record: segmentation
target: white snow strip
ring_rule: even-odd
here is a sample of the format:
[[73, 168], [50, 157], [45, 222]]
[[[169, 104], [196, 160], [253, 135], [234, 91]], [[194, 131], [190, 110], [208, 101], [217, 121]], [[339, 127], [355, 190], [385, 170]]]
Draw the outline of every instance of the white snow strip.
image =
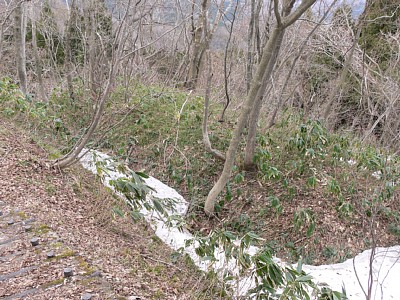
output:
[[[342, 286], [345, 287], [347, 295], [350, 300], [365, 300], [366, 298], [360, 286], [359, 282], [361, 283], [365, 292], [368, 293], [368, 280], [370, 269], [371, 250], [366, 250], [354, 258], [354, 267], [352, 258], [342, 263], [330, 265], [322, 265], [318, 266], [304, 265], [303, 270], [314, 277], [316, 282], [328, 284], [333, 290], [341, 291]], [[400, 246], [385, 248], [377, 248], [372, 265], [373, 284], [371, 294], [371, 299], [381, 299], [385, 300], [392, 299], [400, 300]]]
[[[350, 300], [366, 300], [363, 290], [368, 294], [368, 280], [370, 265], [371, 250], [367, 250], [353, 258], [356, 271], [355, 273], [352, 258], [339, 264], [315, 266], [303, 265], [303, 270], [314, 277], [314, 283], [326, 283], [334, 290], [341, 291], [343, 285]], [[156, 214], [143, 208], [140, 212], [144, 215], [157, 236], [173, 249], [178, 250], [183, 249], [192, 259], [195, 264], [203, 271], [208, 271], [211, 267], [222, 277], [224, 271], [228, 269], [237, 275], [236, 263], [234, 259], [226, 263], [224, 254], [222, 250], [217, 252], [218, 262], [211, 264], [207, 261], [203, 261], [195, 252], [196, 244], [185, 247], [185, 241], [193, 239], [192, 234], [186, 230], [180, 231], [174, 227], [168, 227], [163, 219]], [[386, 300], [393, 299], [400, 300], [400, 245], [388, 248], [376, 248], [376, 253], [372, 265], [373, 282], [372, 299], [381, 299]], [[175, 190], [154, 178], [150, 177], [144, 181], [156, 191], [153, 195], [162, 199], [169, 198], [176, 199], [175, 213], [184, 216], [188, 207], [188, 202]], [[109, 156], [98, 151], [85, 149], [86, 154], [80, 160], [83, 167], [97, 174], [94, 162], [93, 153], [97, 155], [97, 160], [110, 160]], [[254, 279], [244, 276], [237, 283], [237, 296], [244, 296], [250, 288], [254, 286]], [[116, 171], [110, 171], [104, 182], [109, 187], [109, 180], [126, 176]], [[247, 253], [254, 255], [259, 249], [255, 247], [250, 247]], [[277, 257], [276, 262], [283, 263]], [[360, 282], [363, 288], [360, 287]]]

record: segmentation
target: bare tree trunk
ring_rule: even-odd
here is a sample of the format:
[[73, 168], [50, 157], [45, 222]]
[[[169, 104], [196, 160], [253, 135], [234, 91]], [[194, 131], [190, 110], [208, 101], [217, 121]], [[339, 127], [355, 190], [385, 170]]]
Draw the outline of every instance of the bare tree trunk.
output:
[[107, 85], [105, 89], [98, 102], [97, 108], [91, 124], [88, 129], [79, 141], [74, 147], [72, 151], [62, 158], [56, 161], [53, 166], [56, 168], [62, 169], [68, 167], [76, 162], [79, 155], [89, 140], [92, 136], [100, 121], [101, 117], [103, 113], [105, 104], [109, 97], [114, 81], [115, 73], [115, 67], [111, 65], [111, 71], [110, 69]]
[[[335, 84], [333, 90], [332, 88], [330, 92], [328, 98], [328, 102], [323, 115], [323, 119], [326, 121], [330, 115], [334, 102], [340, 103], [340, 96], [342, 92], [343, 87], [346, 83], [346, 79], [351, 63], [353, 59], [354, 52], [358, 43], [361, 34], [362, 28], [361, 23], [358, 27], [353, 43], [348, 56], [345, 61], [344, 65], [341, 71], [340, 75]], [[328, 128], [332, 129], [334, 126], [334, 122], [332, 122], [327, 124]]]
[[[269, 60], [265, 74], [269, 74], [268, 77], [264, 78], [259, 90], [257, 94], [256, 100], [249, 117], [248, 128], [248, 133], [246, 141], [245, 155], [244, 164], [245, 169], [251, 170], [254, 165], [253, 161], [256, 144], [256, 140], [257, 128], [259, 118], [262, 107], [263, 100], [266, 89], [270, 81], [276, 62], [278, 58], [282, 43], [285, 32], [285, 27], [280, 28], [279, 23], [272, 31], [277, 31], [277, 39], [275, 45], [267, 55], [269, 56]], [[284, 7], [282, 13], [282, 17], [287, 17], [290, 13], [292, 9], [291, 3], [289, 1]], [[279, 15], [275, 9], [276, 16], [279, 21]]]
[[[189, 69], [188, 77], [185, 84], [186, 88], [193, 89], [197, 85], [197, 81], [200, 67], [201, 59], [201, 53], [204, 46], [205, 41], [202, 35], [206, 35], [206, 28], [208, 20], [207, 19], [207, 14], [210, 4], [210, 0], [202, 0], [201, 11], [195, 28], [193, 28], [193, 44], [192, 57], [190, 62]], [[192, 13], [194, 14], [194, 10]]]
[[36, 22], [33, 18], [31, 21], [32, 33], [32, 46], [35, 60], [35, 64], [36, 74], [38, 82], [39, 87], [39, 94], [41, 101], [47, 102], [47, 98], [44, 89], [42, 74], [42, 66], [38, 52], [37, 39], [36, 34], [37, 36]]
[[[260, 63], [253, 79], [249, 93], [245, 100], [235, 129], [227, 152], [224, 167], [220, 177], [209, 193], [205, 203], [204, 210], [206, 214], [213, 215], [215, 203], [218, 196], [224, 188], [230, 177], [241, 136], [244, 129], [250, 113], [257, 99], [257, 95], [263, 81], [269, 78], [271, 74], [266, 72], [269, 62], [272, 57], [275, 48], [279, 40], [280, 32], [294, 23], [316, 0], [305, 0], [298, 6], [294, 12], [286, 17], [282, 18], [278, 11], [279, 9], [278, 0], [274, 0], [275, 13], [277, 20], [276, 30], [273, 30], [272, 34], [264, 48]], [[296, 0], [284, 0], [283, 7], [290, 11]]]
[[[111, 59], [109, 63], [109, 70], [107, 75], [106, 86], [99, 97], [95, 112], [91, 123], [89, 127], [83, 135], [74, 146], [69, 153], [60, 159], [54, 162], [53, 167], [59, 169], [65, 168], [72, 165], [77, 161], [82, 150], [91, 138], [99, 123], [103, 114], [105, 105], [108, 100], [115, 82], [115, 78], [118, 72], [119, 65], [121, 62], [123, 47], [116, 47], [117, 43], [122, 43], [120, 40], [123, 33], [123, 29], [125, 29], [125, 21], [129, 12], [130, 0], [128, 6], [118, 27], [115, 31], [115, 37], [111, 46], [112, 52]], [[105, 48], [103, 51], [107, 51]]]
[[[3, 55], [3, 44], [4, 28], [3, 23], [0, 28], [0, 61], [2, 61]], [[0, 71], [1, 73], [1, 69], [0, 67]]]
[[[253, 161], [256, 143], [257, 125], [262, 106], [262, 101], [264, 97], [265, 91], [271, 78], [267, 78], [263, 78], [263, 82], [257, 94], [255, 102], [253, 108], [249, 117], [248, 128], [248, 135], [247, 135], [245, 152], [244, 167], [249, 170], [253, 167]], [[276, 27], [274, 30], [279, 30], [277, 39], [276, 44], [270, 55], [269, 62], [265, 73], [272, 75], [275, 64], [277, 60], [278, 56], [282, 43], [284, 35], [284, 30], [285, 29], [281, 30]]]
[[250, 7], [251, 11], [250, 15], [250, 19], [248, 31], [247, 51], [246, 70], [246, 87], [247, 93], [249, 92], [252, 79], [253, 65], [253, 40], [254, 42], [253, 35], [254, 31], [255, 13], [255, 1], [257, 0], [251, 0]]
[[257, 51], [260, 47], [260, 42], [259, 17], [261, 9], [262, 1], [255, 0], [251, 0], [251, 12], [248, 33], [247, 49], [246, 72], [246, 87], [247, 93], [249, 92], [253, 74], [253, 66], [256, 60], [255, 58], [256, 53], [259, 55], [261, 51]]
[[89, 10], [87, 14], [88, 18], [87, 24], [87, 28], [89, 28], [88, 48], [89, 72], [89, 86], [93, 94], [96, 95], [98, 87], [96, 83], [95, 69], [96, 57], [96, 24], [95, 3], [92, 1], [88, 9]]
[[71, 42], [72, 43], [71, 37], [73, 30], [74, 25], [75, 27], [76, 15], [76, 11], [75, 0], [73, 0], [68, 11], [69, 15], [66, 28], [66, 32], [64, 41], [65, 57], [65, 66], [66, 72], [67, 86], [70, 98], [73, 102], [75, 100], [75, 96], [72, 78], [73, 67], [72, 56]]
[[[15, 7], [17, 3], [14, 4], [12, 1], [8, 3], [6, 2], [8, 1], [2, 1], [4, 2], [3, 13], [4, 16], [2, 21], [0, 25], [0, 61], [3, 61], [3, 55], [4, 37], [5, 27], [9, 19], [13, 16], [15, 9]], [[0, 66], [0, 70], [1, 72], [1, 68]]]
[[204, 113], [202, 130], [203, 136], [203, 142], [207, 151], [213, 155], [215, 157], [225, 162], [225, 158], [224, 154], [217, 150], [212, 148], [211, 141], [210, 143], [208, 132], [208, 121], [209, 107], [209, 103], [211, 91], [211, 83], [213, 75], [212, 70], [212, 65], [211, 56], [208, 50], [206, 54], [207, 58], [208, 70], [207, 83], [205, 95]]
[[219, 122], [223, 122], [224, 121], [225, 113], [230, 103], [229, 86], [230, 69], [228, 73], [228, 66], [227, 66], [229, 47], [231, 42], [233, 30], [234, 23], [236, 18], [236, 14], [237, 8], [238, 3], [236, 3], [233, 14], [230, 28], [229, 29], [229, 33], [228, 40], [225, 47], [224, 56], [224, 86], [226, 99], [226, 103], [221, 114]]
[[237, 150], [243, 130], [247, 122], [250, 113], [253, 106], [257, 100], [256, 98], [263, 79], [271, 74], [264, 74], [264, 69], [266, 71], [270, 56], [266, 54], [272, 54], [272, 50], [276, 43], [278, 38], [278, 30], [275, 30], [269, 40], [265, 47], [261, 61], [256, 73], [253, 79], [250, 91], [245, 101], [235, 129], [227, 152], [224, 167], [219, 179], [210, 192], [206, 200], [204, 209], [206, 213], [210, 215], [214, 213], [215, 202], [218, 196], [225, 186], [229, 179], [235, 160]]
[[[208, 12], [210, 5], [210, 0], [203, 0], [200, 15], [197, 22], [197, 26], [193, 28], [193, 46], [192, 57], [190, 61], [189, 67], [189, 71], [187, 79], [185, 83], [185, 87], [192, 89], [196, 88], [202, 64], [204, 53], [209, 49], [210, 43], [215, 32], [221, 19], [225, 14], [232, 6], [233, 0], [230, 0], [228, 7], [224, 11], [223, 7], [225, 3], [224, 1], [221, 1], [220, 5], [217, 11], [217, 14], [212, 25], [212, 28], [209, 28]], [[192, 10], [192, 15], [194, 12]]]
[[24, 15], [24, 9], [22, 1], [18, 1], [14, 11], [14, 30], [16, 62], [20, 88], [25, 95], [27, 92], [27, 83], [26, 62], [26, 53], [25, 48], [26, 30], [25, 26], [26, 24]]
[[319, 21], [310, 32], [302, 43], [297, 55], [293, 61], [291, 65], [290, 70], [287, 76], [283, 85], [279, 96], [278, 103], [275, 107], [271, 117], [270, 116], [269, 122], [267, 128], [271, 128], [275, 123], [275, 120], [278, 112], [287, 100], [283, 98], [283, 94], [286, 89], [290, 79], [293, 71], [297, 62], [304, 50], [306, 46], [308, 41], [310, 38], [320, 26], [335, 5], [338, 0], [337, 0], [332, 1], [332, 2]]

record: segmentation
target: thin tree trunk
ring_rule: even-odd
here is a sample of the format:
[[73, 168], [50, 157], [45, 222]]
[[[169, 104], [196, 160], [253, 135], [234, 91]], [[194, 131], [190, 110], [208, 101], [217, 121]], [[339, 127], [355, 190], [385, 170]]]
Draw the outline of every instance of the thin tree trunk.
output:
[[[275, 46], [271, 49], [271, 53], [268, 53], [269, 57], [269, 62], [265, 74], [269, 74], [268, 77], [264, 77], [262, 84], [259, 89], [257, 95], [255, 103], [253, 107], [249, 118], [248, 127], [248, 133], [246, 141], [245, 155], [244, 164], [245, 169], [251, 170], [254, 164], [253, 161], [256, 144], [256, 140], [257, 128], [259, 118], [262, 107], [263, 100], [266, 89], [270, 81], [276, 62], [278, 58], [282, 43], [285, 32], [285, 28], [278, 23], [277, 27], [274, 28], [273, 31], [277, 31], [277, 39], [275, 43]], [[292, 6], [288, 3], [284, 8], [282, 14], [283, 17], [287, 17], [291, 13]], [[278, 20], [279, 22], [279, 14], [275, 11]]]
[[[257, 95], [263, 81], [271, 76], [272, 69], [270, 73], [266, 72], [270, 60], [276, 47], [280, 33], [283, 30], [294, 23], [316, 0], [306, 0], [300, 3], [294, 12], [286, 17], [282, 18], [281, 17], [278, 11], [278, 0], [274, 0], [275, 13], [277, 20], [276, 30], [273, 31], [268, 41], [263, 50], [263, 53], [258, 67], [252, 82], [250, 90], [245, 100], [235, 129], [227, 152], [224, 167], [218, 180], [209, 193], [205, 203], [204, 210], [207, 215], [213, 215], [217, 198], [226, 185], [230, 177], [232, 169], [234, 165], [236, 154], [242, 133], [244, 129], [253, 106], [257, 100]], [[285, 0], [283, 6], [290, 11], [296, 1], [293, 0]]]
[[228, 40], [225, 47], [224, 56], [224, 86], [226, 99], [226, 103], [221, 114], [219, 122], [223, 122], [224, 121], [225, 113], [230, 103], [229, 86], [229, 80], [231, 68], [229, 68], [229, 73], [228, 70], [228, 65], [227, 67], [228, 61], [228, 57], [229, 47], [231, 42], [233, 30], [234, 23], [236, 18], [237, 4], [238, 3], [236, 3], [232, 18], [231, 25], [229, 29], [229, 35]]
[[338, 0], [334, 0], [330, 5], [323, 15], [319, 21], [310, 32], [302, 43], [297, 55], [293, 61], [289, 72], [286, 78], [280, 93], [279, 97], [278, 104], [276, 105], [268, 124], [267, 128], [271, 128], [275, 123], [275, 120], [278, 112], [284, 104], [288, 99], [284, 100], [283, 95], [284, 91], [285, 91], [290, 79], [295, 66], [297, 62], [304, 50], [306, 46], [308, 41], [310, 38], [320, 26], [335, 5]]
[[66, 72], [67, 86], [69, 94], [70, 99], [75, 102], [75, 96], [72, 77], [73, 69], [71, 42], [72, 43], [71, 37], [73, 30], [74, 25], [75, 27], [76, 15], [76, 11], [75, 0], [72, 0], [71, 7], [68, 12], [69, 12], [69, 16], [68, 21], [66, 28], [66, 32], [64, 41], [65, 57], [65, 66]]
[[[248, 135], [247, 135], [245, 152], [244, 167], [249, 170], [254, 166], [253, 161], [256, 143], [257, 126], [265, 91], [271, 78], [267, 78], [263, 78], [263, 83], [258, 91], [254, 105], [251, 113], [249, 118], [248, 127]], [[281, 30], [277, 28], [273, 30], [279, 30], [276, 45], [271, 54], [267, 68], [264, 74], [268, 74], [272, 75], [274, 67], [278, 57], [282, 43], [284, 35], [285, 29]]]
[[256, 98], [264, 77], [269, 77], [270, 74], [263, 73], [267, 68], [273, 49], [278, 38], [278, 30], [275, 30], [268, 41], [265, 47], [260, 64], [254, 77], [252, 83], [249, 93], [245, 101], [230, 143], [228, 150], [226, 154], [226, 158], [223, 170], [217, 182], [210, 191], [205, 203], [204, 209], [207, 214], [212, 215], [214, 212], [215, 201], [220, 193], [224, 188], [228, 181], [234, 164], [237, 150], [241, 136], [246, 124], [253, 105], [255, 104]]
[[[341, 95], [343, 87], [346, 83], [346, 78], [348, 74], [348, 71], [350, 67], [357, 44], [361, 34], [362, 26], [360, 25], [357, 30], [353, 43], [348, 56], [346, 59], [340, 75], [335, 84], [333, 90], [332, 88], [330, 92], [328, 98], [328, 102], [323, 115], [323, 120], [327, 120], [331, 112], [334, 102], [340, 103], [340, 96], [337, 95]], [[327, 124], [328, 128], [332, 129], [334, 126], [334, 122], [329, 123], [331, 124]]]
[[253, 58], [254, 54], [253, 49], [254, 34], [255, 10], [255, 1], [257, 0], [251, 0], [251, 12], [249, 25], [248, 32], [247, 51], [246, 70], [246, 87], [247, 93], [249, 92], [252, 79], [253, 65], [254, 62]]
[[[2, 61], [3, 53], [3, 42], [4, 30], [3, 25], [1, 25], [0, 30], [0, 61]], [[1, 69], [0, 67], [0, 71], [1, 73]]]
[[204, 113], [202, 130], [203, 136], [203, 142], [207, 151], [210, 153], [215, 157], [225, 162], [225, 158], [224, 154], [217, 150], [212, 148], [211, 141], [210, 143], [208, 132], [208, 121], [209, 107], [209, 103], [211, 91], [211, 86], [213, 74], [212, 71], [212, 65], [211, 56], [209, 52], [207, 51], [206, 57], [207, 55], [208, 70], [207, 83], [205, 95]]
[[96, 111], [91, 124], [86, 132], [77, 144], [76, 144], [71, 152], [59, 160], [55, 162], [54, 167], [58, 169], [62, 169], [68, 167], [76, 162], [79, 155], [89, 140], [92, 136], [99, 123], [104, 110], [104, 106], [109, 97], [114, 81], [115, 74], [113, 66], [109, 74], [107, 85], [104, 91], [99, 100]]
[[89, 7], [88, 18], [88, 23], [87, 25], [89, 29], [88, 53], [89, 65], [89, 85], [92, 92], [95, 96], [97, 93], [97, 89], [98, 87], [96, 83], [95, 69], [96, 57], [96, 21], [95, 4], [92, 2], [91, 6]]
[[17, 72], [19, 80], [20, 89], [25, 95], [27, 92], [27, 80], [26, 65], [26, 61], [25, 40], [26, 36], [24, 16], [24, 9], [23, 4], [20, 0], [16, 6], [14, 12], [14, 26], [15, 50], [16, 58]]
[[[113, 42], [111, 46], [112, 51], [111, 60], [109, 64], [109, 71], [107, 76], [106, 86], [104, 90], [99, 97], [98, 103], [91, 123], [88, 129], [74, 146], [70, 152], [60, 159], [54, 162], [53, 167], [59, 169], [65, 168], [72, 165], [77, 161], [82, 150], [90, 139], [95, 131], [101, 119], [104, 109], [105, 105], [109, 98], [111, 92], [114, 85], [116, 75], [117, 75], [120, 62], [122, 55], [122, 48], [117, 48], [116, 46], [120, 40], [123, 29], [129, 10], [127, 9], [118, 27], [115, 31], [115, 37]], [[131, 2], [128, 2], [128, 8], [129, 8]]]
[[39, 94], [41, 101], [47, 102], [47, 98], [44, 89], [42, 74], [42, 67], [38, 51], [37, 40], [36, 34], [37, 36], [36, 22], [33, 18], [31, 21], [32, 33], [32, 45], [35, 61], [35, 66], [36, 72], [39, 88]]
[[218, 24], [227, 11], [229, 11], [234, 0], [230, 0], [228, 7], [224, 11], [223, 8], [225, 2], [221, 2], [219, 8], [218, 6], [217, 14], [212, 25], [212, 28], [210, 30], [208, 23], [208, 11], [210, 7], [210, 0], [203, 0], [202, 5], [201, 12], [197, 23], [197, 27], [193, 28], [193, 46], [192, 57], [190, 61], [188, 77], [185, 83], [185, 87], [192, 89], [196, 88], [199, 76], [202, 66], [203, 57], [205, 52], [209, 49], [210, 43], [215, 32], [218, 27]]
[[209, 8], [210, 2], [209, 0], [203, 0], [202, 2], [200, 15], [199, 16], [196, 27], [194, 28], [193, 37], [193, 43], [192, 58], [190, 62], [189, 69], [188, 78], [185, 84], [186, 87], [190, 89], [194, 89], [197, 84], [197, 81], [200, 67], [201, 59], [201, 53], [202, 49], [201, 49], [204, 45], [205, 41], [203, 41], [203, 36], [206, 30], [206, 25], [208, 21], [207, 18], [207, 13]]

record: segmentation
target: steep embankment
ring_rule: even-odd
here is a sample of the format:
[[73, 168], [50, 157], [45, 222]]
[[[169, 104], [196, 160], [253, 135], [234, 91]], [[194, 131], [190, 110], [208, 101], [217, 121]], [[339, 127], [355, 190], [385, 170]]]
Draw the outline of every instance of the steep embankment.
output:
[[[42, 149], [24, 132], [13, 124], [0, 121], [0, 254], [1, 259], [0, 274], [0, 299], [15, 299], [26, 294], [32, 299], [78, 299], [85, 294], [92, 299], [170, 299], [187, 299], [200, 297], [195, 291], [203, 290], [203, 281], [198, 282], [197, 273], [181, 260], [175, 263], [171, 261], [171, 250], [164, 246], [144, 224], [134, 224], [129, 217], [115, 217], [111, 211], [116, 200], [86, 171], [77, 166], [63, 173], [52, 171], [46, 162], [47, 153]], [[73, 276], [68, 278], [64, 277], [64, 268], [72, 268]], [[38, 237], [39, 245], [33, 247], [31, 243], [34, 237]], [[49, 252], [53, 252], [54, 258], [48, 258]]]

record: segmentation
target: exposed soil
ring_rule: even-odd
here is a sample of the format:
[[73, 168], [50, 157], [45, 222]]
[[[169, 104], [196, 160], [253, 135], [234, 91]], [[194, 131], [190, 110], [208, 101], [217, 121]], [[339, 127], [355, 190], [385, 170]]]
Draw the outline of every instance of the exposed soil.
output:
[[[207, 290], [207, 285], [198, 272], [181, 258], [174, 262], [171, 257], [172, 251], [164, 245], [144, 223], [135, 224], [129, 217], [118, 217], [113, 214], [112, 209], [117, 200], [90, 174], [78, 165], [62, 173], [51, 169], [47, 160], [47, 153], [42, 149], [25, 133], [14, 125], [0, 119], [0, 245], [1, 258], [0, 275], [0, 299], [16, 299], [22, 297], [29, 299], [80, 299], [85, 293], [89, 293], [93, 299], [198, 299], [202, 297], [199, 291]], [[64, 278], [64, 268], [72, 268], [73, 277]], [[33, 247], [30, 240], [36, 236], [39, 240], [39, 245]], [[48, 258], [47, 253], [53, 251], [54, 257]]]

